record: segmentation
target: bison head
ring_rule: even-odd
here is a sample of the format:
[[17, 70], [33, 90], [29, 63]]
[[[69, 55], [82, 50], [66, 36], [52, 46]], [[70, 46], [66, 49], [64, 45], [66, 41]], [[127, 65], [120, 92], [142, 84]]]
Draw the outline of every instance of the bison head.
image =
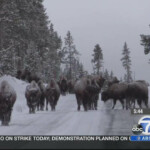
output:
[[105, 80], [105, 78], [104, 78], [101, 76], [97, 78], [96, 81], [100, 88], [102, 88], [104, 84]]
[[30, 92], [30, 102], [32, 103], [36, 103], [37, 101], [37, 99], [38, 91], [34, 91]]
[[105, 102], [108, 100], [109, 100], [109, 95], [108, 91], [103, 91], [105, 92], [102, 92], [101, 100]]

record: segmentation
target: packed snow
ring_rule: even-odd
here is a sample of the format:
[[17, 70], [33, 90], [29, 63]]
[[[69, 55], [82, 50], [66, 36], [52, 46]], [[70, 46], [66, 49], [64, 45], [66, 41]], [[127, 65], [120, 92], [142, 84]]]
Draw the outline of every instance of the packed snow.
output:
[[53, 113], [49, 106], [49, 111], [39, 111], [34, 114], [29, 114], [29, 110], [26, 103], [25, 94], [25, 90], [28, 83], [22, 81], [10, 76], [5, 76], [0, 78], [0, 83], [4, 80], [8, 81], [10, 85], [14, 88], [17, 94], [17, 99], [13, 109], [11, 121], [9, 126], [5, 127], [6, 126], [0, 126], [0, 134], [3, 135], [131, 135], [132, 133], [131, 128], [132, 130], [133, 125], [138, 123], [138, 121], [142, 116], [131, 115], [130, 110], [122, 110], [122, 107], [119, 101], [117, 103], [114, 110], [111, 109], [112, 105], [112, 101], [111, 100], [104, 104], [101, 100], [101, 96], [98, 105], [98, 111], [92, 111], [84, 112], [83, 108], [79, 113], [77, 110], [77, 105], [75, 95], [71, 95], [61, 96], [56, 107], [56, 111]]

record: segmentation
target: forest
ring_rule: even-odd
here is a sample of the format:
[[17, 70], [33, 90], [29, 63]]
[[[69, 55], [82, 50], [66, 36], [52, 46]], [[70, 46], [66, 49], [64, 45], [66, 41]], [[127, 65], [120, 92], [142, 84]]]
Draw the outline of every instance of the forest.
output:
[[[62, 75], [67, 77], [69, 79], [77, 79], [81, 77], [89, 74], [85, 68], [80, 60], [80, 56], [82, 55], [76, 46], [73, 36], [69, 30], [66, 34], [66, 37], [61, 37], [57, 31], [55, 31], [54, 26], [47, 14], [43, 4], [43, 0], [23, 0], [25, 1], [17, 0], [0, 0], [0, 61], [1, 59], [0, 68], [0, 76], [9, 75], [16, 76], [17, 71], [27, 69], [31, 72], [36, 73], [42, 80], [47, 81], [51, 78], [59, 79]], [[91, 63], [93, 67], [93, 74], [103, 74], [106, 79], [112, 79], [114, 75], [113, 70], [104, 69], [103, 50], [98, 42], [93, 48], [93, 54], [91, 57]], [[120, 62], [124, 68], [126, 73], [119, 80], [124, 81], [131, 82], [135, 78], [132, 69], [132, 59], [130, 56], [130, 50], [126, 42], [125, 42], [122, 49], [122, 58], [120, 58]], [[145, 35], [141, 35], [141, 43], [145, 49], [145, 54], [148, 54], [150, 50], [150, 37]]]

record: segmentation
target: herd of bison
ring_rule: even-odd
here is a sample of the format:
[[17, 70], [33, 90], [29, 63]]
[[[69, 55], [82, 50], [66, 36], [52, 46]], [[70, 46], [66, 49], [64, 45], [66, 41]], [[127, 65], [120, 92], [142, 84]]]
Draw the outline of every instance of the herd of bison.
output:
[[[114, 109], [117, 100], [119, 100], [122, 105], [123, 109], [135, 108], [136, 101], [140, 109], [143, 103], [148, 109], [148, 86], [147, 82], [143, 80], [135, 81], [131, 83], [121, 82], [115, 77], [110, 81], [105, 80], [103, 76], [99, 75], [89, 76], [83, 77], [77, 80], [68, 80], [62, 76], [57, 82], [55, 79], [51, 79], [46, 87], [43, 81], [37, 76], [32, 74], [27, 70], [22, 71], [18, 71], [16, 77], [21, 80], [29, 81], [29, 85], [26, 88], [25, 94], [27, 105], [29, 108], [29, 113], [35, 113], [36, 109], [38, 112], [39, 110], [44, 111], [45, 103], [47, 111], [49, 103], [52, 111], [55, 111], [59, 98], [61, 94], [65, 96], [67, 94], [75, 94], [77, 102], [77, 109], [79, 112], [82, 104], [85, 111], [92, 110], [97, 110], [97, 106], [99, 98], [99, 94], [101, 93], [101, 100], [105, 102], [110, 99], [114, 100], [113, 101], [113, 105], [112, 109]], [[17, 95], [13, 87], [6, 81], [2, 81], [0, 84], [0, 119], [3, 126], [8, 126], [11, 118], [12, 109], [17, 97]]]

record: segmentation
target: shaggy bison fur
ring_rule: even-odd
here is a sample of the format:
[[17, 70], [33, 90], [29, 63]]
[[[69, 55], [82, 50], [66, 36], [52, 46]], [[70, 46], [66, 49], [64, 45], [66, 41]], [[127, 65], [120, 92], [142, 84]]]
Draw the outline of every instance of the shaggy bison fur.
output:
[[58, 85], [56, 81], [52, 79], [48, 85], [47, 85], [45, 93], [46, 99], [46, 110], [48, 110], [48, 105], [50, 102], [51, 110], [54, 111], [55, 111], [57, 103], [59, 99], [60, 95], [60, 90]]
[[129, 101], [128, 99], [128, 103], [130, 102], [134, 103], [134, 108], [135, 106], [135, 102], [137, 99], [137, 102], [140, 108], [142, 107], [142, 104], [143, 102], [148, 109], [148, 86], [146, 82], [139, 80], [141, 81], [136, 81], [132, 83], [129, 83], [128, 86], [127, 94]]
[[29, 108], [29, 113], [32, 114], [30, 113], [35, 113], [35, 109], [37, 106], [40, 100], [41, 93], [40, 89], [35, 81], [32, 81], [31, 84], [26, 87], [25, 95], [27, 102], [27, 104]]
[[113, 101], [113, 106], [112, 108], [113, 110], [116, 104], [116, 102], [118, 99], [121, 103], [124, 110], [124, 99], [126, 99], [127, 94], [128, 84], [126, 83], [116, 83], [112, 84], [109, 88], [108, 86], [108, 89], [102, 92], [102, 101], [106, 102], [107, 100], [112, 99]]
[[93, 100], [94, 97], [93, 96], [97, 95], [99, 93], [100, 89], [98, 85], [94, 82], [90, 81], [92, 80], [87, 78], [83, 78], [79, 80], [78, 80], [75, 85], [75, 93], [77, 101], [78, 108], [77, 108], [79, 112], [80, 110], [80, 106], [83, 105], [85, 111], [86, 111], [91, 108], [91, 104]]
[[37, 107], [38, 112], [39, 110], [44, 111], [45, 97], [45, 87], [41, 79], [38, 83], [38, 85], [40, 89], [41, 93], [39, 101]]
[[7, 81], [2, 81], [0, 85], [0, 119], [2, 123], [2, 125], [6, 126], [9, 125], [9, 124], [11, 117], [12, 110], [17, 97], [16, 94], [16, 92], [15, 91]]

